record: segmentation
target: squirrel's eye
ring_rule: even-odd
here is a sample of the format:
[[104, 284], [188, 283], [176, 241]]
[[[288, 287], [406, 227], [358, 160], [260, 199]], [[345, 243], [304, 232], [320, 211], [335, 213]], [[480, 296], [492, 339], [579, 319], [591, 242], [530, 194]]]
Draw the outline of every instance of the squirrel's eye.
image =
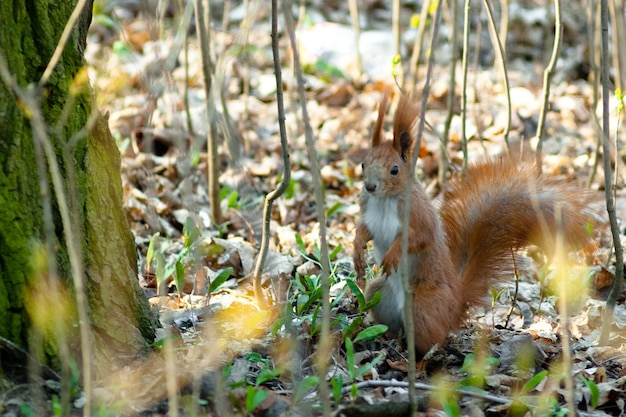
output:
[[395, 165], [391, 168], [390, 173], [390, 174], [395, 176], [396, 175], [398, 174], [399, 170], [398, 166], [396, 165]]
[[363, 162], [361, 165], [362, 170], [366, 169], [365, 168], [365, 164]]

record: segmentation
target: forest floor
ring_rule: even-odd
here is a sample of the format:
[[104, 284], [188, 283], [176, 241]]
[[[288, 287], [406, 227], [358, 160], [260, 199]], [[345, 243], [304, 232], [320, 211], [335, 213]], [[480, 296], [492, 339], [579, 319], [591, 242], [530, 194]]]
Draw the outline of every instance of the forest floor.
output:
[[[280, 56], [285, 89], [286, 126], [292, 170], [287, 192], [272, 206], [270, 248], [264, 275], [264, 288], [279, 308], [261, 309], [255, 301], [251, 277], [261, 243], [263, 197], [277, 186], [283, 173], [270, 30], [269, 2], [254, 2], [247, 14], [242, 4], [213, 5], [211, 43], [215, 73], [213, 84], [219, 158], [222, 223], [212, 222], [207, 181], [207, 125], [200, 53], [193, 28], [185, 38], [183, 9], [143, 10], [136, 1], [97, 1], [86, 55], [98, 101], [121, 151], [125, 207], [137, 245], [140, 283], [161, 321], [160, 339], [177, 339], [175, 352], [168, 359], [181, 389], [167, 390], [167, 378], [142, 386], [126, 397], [127, 405], [110, 402], [103, 416], [135, 412], [144, 415], [320, 415], [322, 392], [329, 394], [333, 415], [405, 415], [407, 411], [407, 353], [403, 342], [383, 335], [367, 315], [362, 301], [345, 283], [354, 279], [351, 244], [359, 217], [360, 163], [367, 152], [379, 102], [385, 89], [397, 89], [391, 73], [393, 53], [390, 7], [383, 2], [363, 2], [361, 47], [364, 76], [355, 77], [354, 46], [347, 3], [309, 1], [298, 33], [306, 82], [306, 100], [325, 192], [326, 240], [331, 253], [331, 343], [325, 358], [329, 366], [324, 376], [318, 375], [321, 306], [320, 241], [310, 157], [306, 152], [303, 122], [296, 94], [288, 38], [280, 22]], [[624, 415], [626, 404], [626, 311], [620, 296], [609, 345], [597, 345], [605, 296], [614, 276], [610, 235], [598, 229], [598, 245], [592, 253], [571, 255], [580, 261], [571, 273], [583, 284], [564, 318], [553, 285], [556, 270], [534, 251], [523, 253], [534, 265], [515, 281], [485, 296], [493, 300], [491, 308], [472, 310], [466, 326], [424, 357], [417, 365], [418, 405], [423, 415], [565, 415], [572, 405], [580, 415]], [[546, 121], [544, 173], [598, 192], [597, 212], [600, 223], [605, 222], [601, 166], [592, 178], [600, 115], [594, 89], [586, 9], [575, 1], [564, 12], [564, 42], [552, 84]], [[525, 1], [510, 1], [507, 65], [512, 119], [508, 136], [512, 149], [533, 147], [541, 105], [544, 69], [552, 47], [552, 18], [544, 7]], [[467, 132], [470, 161], [503, 152], [508, 110], [502, 74], [488, 34], [484, 9], [472, 8], [468, 84]], [[461, 163], [460, 58], [454, 91], [450, 87], [450, 58], [462, 48], [451, 48], [450, 11], [446, 9], [434, 55], [435, 62], [426, 115], [427, 125], [418, 168], [420, 179], [434, 200], [441, 193], [439, 139], [443, 134], [450, 94], [456, 94], [447, 153], [453, 168]], [[411, 2], [402, 9], [403, 49], [411, 52], [416, 30], [410, 26], [410, 16], [420, 13]], [[612, 136], [624, 122], [615, 97], [610, 94]], [[619, 150], [618, 213], [620, 217], [625, 172]], [[563, 326], [568, 318], [572, 355], [563, 355]], [[566, 363], [573, 381], [573, 403], [567, 404]], [[426, 65], [420, 65], [417, 90], [423, 89]], [[429, 50], [430, 23], [422, 51]], [[384, 128], [389, 136], [392, 118], [389, 114]]]

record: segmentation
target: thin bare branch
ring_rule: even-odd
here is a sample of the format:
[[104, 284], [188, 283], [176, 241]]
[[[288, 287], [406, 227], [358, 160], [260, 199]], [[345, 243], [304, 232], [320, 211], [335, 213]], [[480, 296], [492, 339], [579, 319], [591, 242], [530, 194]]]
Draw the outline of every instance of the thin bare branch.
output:
[[[392, 30], [394, 42], [394, 54], [401, 57], [401, 40], [400, 17], [400, 12], [401, 4], [400, 0], [393, 0], [392, 5]], [[404, 86], [404, 70], [403, 65], [397, 65], [397, 75], [396, 80], [399, 80], [399, 85], [402, 90]]]
[[544, 71], [543, 80], [543, 89], [542, 106], [540, 112], [536, 136], [538, 140], [536, 150], [537, 168], [541, 173], [542, 165], [542, 155], [544, 127], [549, 101], [551, 79], [555, 69], [559, 54], [563, 29], [561, 18], [561, 7], [560, 0], [555, 0], [555, 33], [552, 54], [549, 63]]
[[357, 0], [349, 0], [349, 8], [350, 14], [352, 21], [352, 26], [354, 34], [355, 68], [355, 72], [354, 76], [357, 83], [361, 83], [363, 74], [361, 55], [360, 50], [360, 22], [358, 4]]
[[305, 139], [309, 161], [311, 166], [311, 172], [317, 210], [317, 218], [320, 230], [320, 253], [322, 292], [322, 320], [320, 340], [317, 352], [317, 368], [319, 376], [319, 389], [322, 406], [323, 416], [330, 416], [329, 390], [326, 381], [326, 374], [331, 346], [330, 325], [330, 263], [327, 239], [326, 226], [325, 203], [322, 185], [323, 183], [315, 145], [315, 141], [307, 109], [304, 88], [305, 84], [296, 41], [293, 18], [291, 14], [291, 4], [290, 0], [283, 0], [283, 7], [284, 16], [291, 47], [297, 82], [297, 88], [305, 131]]
[[616, 259], [614, 280], [612, 288], [607, 300], [602, 322], [602, 327], [600, 339], [600, 344], [607, 344], [609, 340], [613, 319], [613, 313], [617, 299], [622, 290], [624, 273], [623, 268], [623, 254], [620, 236], [619, 226], [617, 220], [611, 180], [610, 136], [609, 119], [609, 88], [610, 84], [609, 67], [608, 34], [608, 7], [607, 0], [601, 0], [601, 51], [602, 93], [603, 162], [605, 194], [607, 210], [609, 217]]
[[40, 87], [41, 86], [45, 85], [48, 81], [59, 61], [75, 26], [79, 19], [88, 0], [78, 0], [65, 26], [54, 52], [45, 69], [39, 82]]
[[438, 180], [442, 187], [445, 184], [447, 176], [449, 163], [447, 151], [447, 146], [449, 142], [449, 136], [450, 128], [454, 115], [456, 100], [456, 68], [458, 59], [457, 52], [458, 37], [457, 12], [458, 6], [455, 0], [450, 3], [450, 15], [452, 30], [450, 42], [451, 46], [450, 78], [448, 87], [447, 108], [447, 114], [444, 125], [443, 140], [440, 144], [440, 152]]
[[279, 43], [277, 26], [278, 16], [278, 10], [277, 0], [272, 0], [271, 17], [271, 30], [273, 59], [277, 90], [276, 91], [276, 97], [278, 112], [278, 118], [283, 164], [283, 173], [282, 180], [277, 188], [266, 195], [263, 213], [263, 226], [261, 246], [257, 259], [254, 274], [254, 287], [255, 297], [258, 303], [262, 307], [267, 307], [267, 302], [263, 293], [261, 283], [262, 273], [266, 258], [269, 245], [270, 223], [270, 219], [273, 202], [283, 194], [289, 185], [291, 174], [290, 158], [285, 123], [285, 116], [282, 85], [283, 85], [278, 44]]
[[505, 55], [503, 46], [495, 24], [495, 20], [493, 15], [493, 11], [488, 0], [483, 0], [483, 2], [488, 18], [490, 34], [497, 54], [497, 58], [501, 66], [504, 88], [507, 100], [507, 116], [505, 129], [503, 133], [503, 137], [508, 152], [509, 149], [509, 143], [508, 138], [511, 126], [511, 119], [512, 109], [510, 95], [510, 89]]
[[462, 74], [461, 97], [461, 134], [463, 157], [463, 171], [466, 172], [468, 161], [468, 153], [466, 129], [467, 111], [467, 85], [469, 46], [469, 17], [471, 5], [471, 0], [465, 0], [464, 11], [463, 51], [462, 60]]
[[410, 83], [409, 85], [411, 90], [414, 90], [417, 86], [419, 60], [421, 56], [421, 51], [423, 43], [427, 21], [430, 2], [428, 1], [423, 1], [420, 12], [416, 35], [409, 64]]
[[[402, 253], [399, 268], [401, 272], [403, 287], [405, 294], [405, 299], [410, 301], [404, 302], [404, 314], [406, 338], [409, 342], [407, 343], [409, 395], [409, 401], [411, 409], [411, 415], [415, 415], [417, 408], [417, 401], [414, 383], [416, 378], [416, 354], [414, 341], [415, 339], [413, 317], [413, 304], [410, 300], [412, 300], [413, 296], [409, 281], [408, 242], [408, 236], [411, 198], [405, 198], [405, 204], [403, 209], [402, 244]], [[435, 53], [438, 38], [441, 16], [442, 2], [438, 2], [433, 22], [431, 43], [426, 75], [422, 92], [422, 100], [420, 114], [418, 122], [417, 136], [411, 161], [409, 178], [415, 178], [415, 173], [417, 161], [421, 147], [421, 142], [425, 127], [425, 116], [430, 88], [430, 84]], [[406, 195], [410, 196], [412, 192], [413, 182], [408, 180], [405, 191]]]
[[207, 129], [208, 176], [208, 185], [210, 202], [210, 206], [212, 221], [216, 224], [220, 224], [223, 219], [220, 203], [219, 194], [219, 179], [216, 123], [214, 119], [215, 105], [215, 101], [212, 96], [212, 81], [214, 68], [211, 61], [210, 48], [210, 32], [209, 27], [210, 23], [208, 19], [209, 5], [207, 0], [194, 0], [196, 28], [200, 49], [204, 82], [206, 110], [208, 124]]

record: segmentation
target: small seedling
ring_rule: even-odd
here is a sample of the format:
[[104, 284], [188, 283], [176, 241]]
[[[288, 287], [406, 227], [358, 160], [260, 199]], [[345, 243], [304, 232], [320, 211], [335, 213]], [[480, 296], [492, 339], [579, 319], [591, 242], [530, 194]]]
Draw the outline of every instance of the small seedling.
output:
[[584, 376], [580, 375], [581, 380], [589, 390], [590, 394], [590, 403], [591, 409], [595, 409], [598, 405], [599, 398], [600, 396], [600, 392], [598, 387], [594, 381], [590, 380]]
[[342, 397], [342, 393], [344, 385], [343, 380], [343, 376], [344, 375], [340, 374], [336, 377], [334, 377], [330, 380], [333, 398], [334, 401], [336, 406], [340, 404], [339, 403]]

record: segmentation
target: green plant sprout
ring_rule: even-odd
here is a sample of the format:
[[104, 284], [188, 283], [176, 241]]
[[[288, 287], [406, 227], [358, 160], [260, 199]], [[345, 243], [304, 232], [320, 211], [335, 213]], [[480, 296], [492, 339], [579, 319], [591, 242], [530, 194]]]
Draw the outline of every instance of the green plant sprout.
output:
[[220, 190], [219, 196], [223, 206], [227, 208], [231, 208], [238, 209], [240, 208], [238, 192], [227, 187], [222, 187]]
[[[492, 325], [495, 329], [495, 306], [497, 301], [504, 292], [505, 292], [506, 288], [503, 288], [499, 290], [492, 288], [490, 288], [491, 302], [491, 307]], [[511, 302], [515, 303], [515, 299]]]
[[590, 380], [581, 374], [579, 375], [581, 380], [586, 386], [590, 393], [590, 406], [593, 411], [598, 405], [600, 394], [599, 389], [597, 385], [594, 381]]
[[336, 407], [338, 406], [342, 397], [342, 393], [344, 385], [343, 380], [343, 375], [339, 373], [336, 377], [332, 377], [330, 381], [333, 398]]
[[363, 313], [367, 311], [379, 303], [381, 298], [380, 290], [376, 292], [369, 301], [365, 301], [365, 297], [361, 290], [356, 283], [352, 280], [346, 280], [346, 286], [349, 287], [356, 299], [359, 307], [359, 312]]
[[336, 203], [326, 210], [326, 219], [329, 220], [334, 214], [338, 214], [345, 210], [347, 206], [343, 203], [339, 202], [336, 202]]
[[296, 404], [303, 399], [305, 395], [315, 389], [319, 383], [319, 377], [314, 375], [308, 376], [302, 379], [296, 386], [294, 394], [294, 403]]
[[459, 381], [459, 385], [463, 387], [470, 387], [476, 389], [482, 389], [486, 384], [486, 378], [493, 368], [498, 366], [500, 362], [498, 359], [490, 356], [478, 355], [471, 353], [465, 357], [461, 370], [467, 373], [466, 377]]
[[401, 56], [398, 54], [392, 58], [392, 62], [391, 75], [392, 75], [397, 86], [400, 88], [400, 84], [397, 78], [399, 74], [399, 69], [398, 69], [401, 65], [402, 64], [402, 60]]
[[[158, 232], [153, 235], [149, 243], [146, 255], [146, 273], [150, 275], [150, 268], [154, 259], [155, 264], [155, 273], [157, 284], [157, 294], [165, 294], [163, 286], [168, 278], [172, 276], [179, 298], [185, 283], [185, 277], [187, 269], [192, 266], [195, 261], [194, 251], [201, 235], [201, 231], [190, 216], [188, 217], [183, 227], [183, 248], [175, 257], [173, 261], [167, 262], [164, 255], [169, 245], [168, 238], [157, 246], [157, 242], [160, 235]], [[221, 277], [220, 279], [226, 280]]]

